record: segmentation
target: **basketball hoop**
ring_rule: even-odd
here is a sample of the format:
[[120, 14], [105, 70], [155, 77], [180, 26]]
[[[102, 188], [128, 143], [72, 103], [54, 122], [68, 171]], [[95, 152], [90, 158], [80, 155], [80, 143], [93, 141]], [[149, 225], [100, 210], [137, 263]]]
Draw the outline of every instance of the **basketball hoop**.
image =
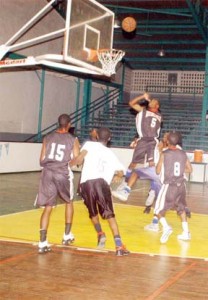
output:
[[113, 49], [103, 49], [99, 50], [98, 50], [97, 54], [99, 60], [102, 65], [103, 73], [107, 76], [111, 76], [111, 75], [116, 73], [116, 66], [119, 61], [121, 61], [121, 60], [125, 54], [125, 52], [121, 50]]

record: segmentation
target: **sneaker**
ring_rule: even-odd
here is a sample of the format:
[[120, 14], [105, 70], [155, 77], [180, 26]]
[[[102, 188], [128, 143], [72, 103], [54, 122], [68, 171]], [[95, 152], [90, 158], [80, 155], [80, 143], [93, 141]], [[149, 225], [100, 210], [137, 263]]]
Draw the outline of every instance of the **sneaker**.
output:
[[106, 237], [104, 233], [99, 235], [98, 236], [98, 240], [97, 247], [98, 249], [102, 249], [105, 248]]
[[153, 203], [155, 199], [156, 194], [155, 196], [155, 191], [154, 190], [150, 190], [147, 198], [146, 201], [145, 205], [148, 206], [152, 206]]
[[120, 185], [117, 187], [116, 191], [118, 191], [123, 190], [127, 185], [127, 183], [124, 179], [121, 184], [120, 182]]
[[48, 253], [46, 252], [51, 252], [51, 248], [49, 246], [47, 241], [43, 241], [45, 242], [39, 242], [38, 247], [38, 253], [43, 254]]
[[158, 222], [157, 224], [155, 223], [151, 223], [147, 225], [143, 228], [148, 231], [159, 232], [160, 230]]
[[130, 194], [130, 192], [127, 188], [123, 188], [125, 189], [112, 191], [112, 195], [122, 201], [127, 201]]
[[69, 245], [73, 243], [75, 239], [73, 233], [71, 233], [71, 232], [67, 235], [64, 234], [64, 236], [62, 242], [63, 245]]
[[160, 242], [163, 244], [167, 242], [169, 237], [172, 233], [173, 231], [171, 227], [168, 227], [164, 229], [162, 235], [160, 239]]
[[184, 232], [183, 230], [182, 234], [181, 234], [177, 236], [178, 240], [188, 241], [191, 240], [191, 236], [190, 232]]
[[121, 247], [116, 247], [116, 256], [126, 256], [130, 254], [130, 251], [127, 250], [123, 244]]
[[143, 212], [144, 213], [149, 214], [151, 210], [151, 204], [150, 206], [146, 206]]

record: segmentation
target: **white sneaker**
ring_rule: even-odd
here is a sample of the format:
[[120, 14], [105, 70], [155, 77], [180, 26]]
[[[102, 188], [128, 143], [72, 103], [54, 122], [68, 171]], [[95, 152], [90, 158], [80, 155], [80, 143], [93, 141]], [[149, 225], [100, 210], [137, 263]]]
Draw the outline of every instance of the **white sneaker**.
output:
[[147, 198], [145, 204], [147, 206], [152, 206], [153, 203], [155, 199], [155, 191], [154, 190], [150, 190]]
[[127, 185], [127, 183], [124, 179], [117, 188], [116, 191], [118, 191], [123, 190]]
[[166, 227], [168, 228], [163, 229], [163, 231], [162, 235], [160, 239], [160, 242], [163, 244], [167, 242], [169, 238], [169, 237], [172, 233], [173, 231], [171, 227]]
[[130, 190], [129, 192], [125, 187], [123, 190], [118, 190], [112, 191], [112, 195], [122, 201], [127, 201], [130, 194]]
[[40, 242], [39, 240], [38, 247], [38, 253], [42, 254], [45, 253], [52, 251], [51, 250], [51, 249], [47, 241], [47, 240], [43, 242]]
[[62, 242], [63, 245], [69, 245], [74, 242], [75, 238], [72, 232], [71, 231], [68, 235], [64, 234]]
[[191, 240], [191, 236], [190, 232], [184, 232], [183, 230], [182, 234], [181, 234], [177, 236], [178, 240], [188, 241]]
[[159, 224], [153, 223], [151, 223], [147, 225], [143, 228], [148, 231], [159, 232], [160, 228], [159, 229]]

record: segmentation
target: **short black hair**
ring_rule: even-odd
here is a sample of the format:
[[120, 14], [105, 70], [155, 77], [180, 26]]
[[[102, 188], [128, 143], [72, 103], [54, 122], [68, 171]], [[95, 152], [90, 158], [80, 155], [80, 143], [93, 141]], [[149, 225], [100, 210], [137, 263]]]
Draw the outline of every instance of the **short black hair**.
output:
[[58, 123], [61, 128], [62, 126], [62, 128], [67, 126], [71, 121], [70, 116], [67, 114], [63, 114], [59, 116], [58, 119]]
[[167, 139], [170, 145], [176, 146], [177, 144], [181, 144], [182, 140], [182, 137], [180, 132], [172, 131], [168, 134], [168, 135]]
[[102, 127], [97, 130], [98, 137], [98, 141], [101, 141], [107, 143], [109, 140], [111, 136], [111, 131], [107, 128]]

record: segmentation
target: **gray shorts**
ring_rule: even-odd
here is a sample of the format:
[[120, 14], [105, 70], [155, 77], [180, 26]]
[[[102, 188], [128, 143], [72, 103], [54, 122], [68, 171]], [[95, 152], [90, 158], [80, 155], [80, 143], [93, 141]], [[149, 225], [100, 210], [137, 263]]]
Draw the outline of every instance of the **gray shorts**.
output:
[[145, 157], [147, 162], [154, 160], [155, 152], [157, 144], [156, 140], [153, 139], [149, 140], [142, 139], [138, 141], [135, 149], [133, 154], [132, 163], [144, 163], [145, 159]]
[[163, 184], [161, 188], [155, 204], [155, 208], [154, 212], [156, 215], [160, 214], [161, 216], [165, 215], [166, 211], [173, 209], [176, 210], [179, 215], [184, 211], [185, 211], [185, 207], [187, 206], [186, 199], [186, 189], [185, 182], [182, 183], [177, 185], [177, 184], [172, 185], [170, 184]]
[[49, 169], [43, 169], [41, 175], [41, 177], [39, 187], [39, 191], [37, 197], [36, 206], [55, 206], [57, 202], [57, 196], [59, 196], [62, 200], [66, 202], [70, 202], [73, 198], [74, 194], [73, 189], [74, 189], [73, 184], [73, 180], [74, 179], [70, 178], [69, 174], [61, 173], [57, 173], [57, 171], [47, 170]]

